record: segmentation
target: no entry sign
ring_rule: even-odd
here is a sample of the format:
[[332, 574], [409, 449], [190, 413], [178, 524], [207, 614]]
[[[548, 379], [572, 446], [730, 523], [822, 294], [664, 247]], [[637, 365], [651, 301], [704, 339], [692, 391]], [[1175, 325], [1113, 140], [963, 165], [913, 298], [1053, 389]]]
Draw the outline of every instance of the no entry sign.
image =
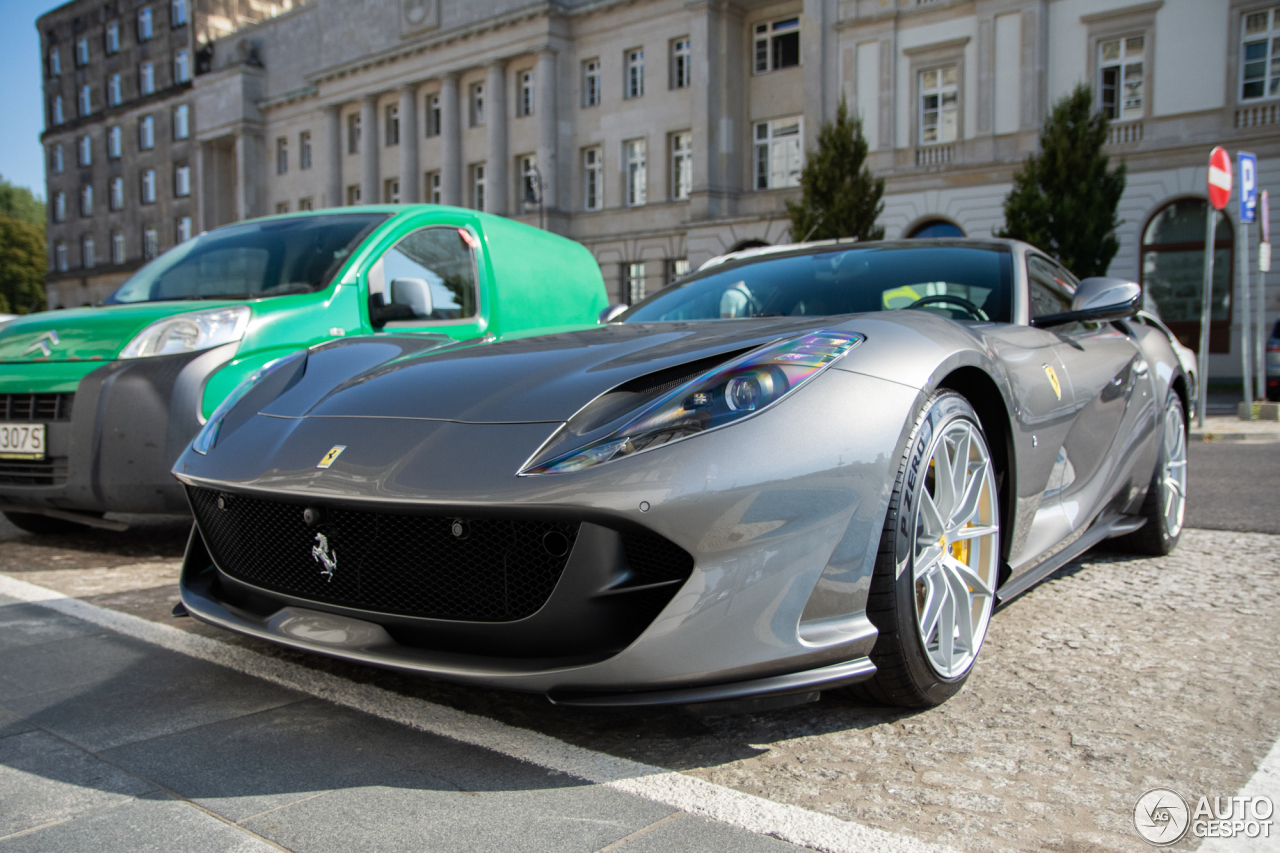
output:
[[1224, 209], [1230, 199], [1232, 188], [1232, 168], [1228, 153], [1221, 147], [1216, 147], [1211, 151], [1208, 175], [1208, 195], [1212, 207], [1218, 210]]

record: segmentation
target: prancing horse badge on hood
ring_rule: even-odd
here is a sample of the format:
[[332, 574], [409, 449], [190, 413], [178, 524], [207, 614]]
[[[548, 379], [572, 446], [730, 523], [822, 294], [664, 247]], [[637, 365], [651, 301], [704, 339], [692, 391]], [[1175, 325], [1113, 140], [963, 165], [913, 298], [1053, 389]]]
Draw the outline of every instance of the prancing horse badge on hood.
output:
[[345, 450], [346, 446], [342, 445], [336, 445], [331, 448], [322, 458], [316, 467], [322, 469], [326, 469], [330, 467], [341, 453]]

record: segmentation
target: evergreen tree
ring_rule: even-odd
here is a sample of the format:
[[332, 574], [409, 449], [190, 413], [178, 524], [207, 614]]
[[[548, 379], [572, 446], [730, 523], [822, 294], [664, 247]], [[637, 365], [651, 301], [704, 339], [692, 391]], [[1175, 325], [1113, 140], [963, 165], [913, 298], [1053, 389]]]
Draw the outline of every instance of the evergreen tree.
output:
[[47, 266], [43, 232], [29, 223], [12, 216], [0, 215], [0, 313], [26, 313], [44, 308], [45, 298], [43, 279]]
[[1082, 84], [1055, 105], [1040, 135], [1040, 153], [1029, 156], [1015, 175], [1013, 188], [1004, 201], [1005, 227], [997, 236], [1022, 240], [1040, 248], [1081, 278], [1104, 275], [1120, 245], [1114, 233], [1120, 222], [1115, 212], [1126, 185], [1126, 166], [1122, 164], [1108, 172], [1109, 157], [1102, 153], [1110, 122], [1100, 113], [1093, 113], [1091, 88]]
[[819, 132], [817, 148], [808, 152], [806, 163], [800, 178], [803, 194], [799, 202], [786, 202], [791, 222], [791, 234], [794, 241], [856, 237], [860, 240], [876, 240], [884, 238], [884, 228], [876, 226], [876, 220], [883, 210], [884, 179], [874, 177], [865, 165], [868, 149], [860, 118], [851, 116], [846, 101], [842, 97], [834, 122], [825, 122]]
[[45, 230], [45, 219], [46, 209], [44, 203], [35, 199], [31, 191], [24, 187], [16, 187], [0, 176], [0, 216], [9, 216], [27, 223], [38, 229], [43, 237]]

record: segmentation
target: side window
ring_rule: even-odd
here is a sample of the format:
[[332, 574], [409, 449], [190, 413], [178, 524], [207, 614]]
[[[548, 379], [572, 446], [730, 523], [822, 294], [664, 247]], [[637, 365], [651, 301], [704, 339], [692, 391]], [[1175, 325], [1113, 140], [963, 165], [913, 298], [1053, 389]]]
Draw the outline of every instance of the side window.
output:
[[1061, 277], [1067, 273], [1046, 259], [1033, 255], [1027, 255], [1028, 286], [1030, 303], [1030, 317], [1034, 318], [1069, 312], [1071, 307], [1071, 293], [1074, 289], [1073, 282], [1064, 281]]
[[462, 320], [476, 316], [477, 304], [476, 266], [472, 249], [474, 238], [462, 229], [448, 226], [431, 226], [414, 231], [389, 248], [370, 270], [368, 277], [372, 315], [375, 325], [403, 322], [414, 323]]

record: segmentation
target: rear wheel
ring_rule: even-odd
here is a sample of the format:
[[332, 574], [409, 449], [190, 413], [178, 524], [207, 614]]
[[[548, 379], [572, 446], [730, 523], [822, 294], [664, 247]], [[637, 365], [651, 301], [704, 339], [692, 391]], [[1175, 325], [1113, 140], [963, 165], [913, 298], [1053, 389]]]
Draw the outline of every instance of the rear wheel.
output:
[[871, 656], [878, 673], [863, 686], [873, 699], [892, 705], [921, 708], [940, 704], [960, 690], [972, 670], [987, 631], [998, 583], [1000, 534], [998, 491], [990, 449], [975, 411], [962, 395], [948, 391], [936, 394], [917, 423], [895, 483], [873, 577], [867, 613], [880, 632]]
[[26, 513], [5, 511], [3, 514], [7, 520], [15, 526], [27, 532], [40, 535], [49, 535], [70, 534], [83, 532], [90, 528], [85, 525], [70, 521], [33, 513]]
[[1142, 528], [1116, 540], [1118, 544], [1135, 553], [1157, 556], [1167, 555], [1176, 548], [1183, 526], [1186, 503], [1187, 465], [1187, 433], [1183, 407], [1180, 398], [1171, 389], [1160, 426], [1160, 450], [1152, 480], [1140, 512], [1146, 523]]

